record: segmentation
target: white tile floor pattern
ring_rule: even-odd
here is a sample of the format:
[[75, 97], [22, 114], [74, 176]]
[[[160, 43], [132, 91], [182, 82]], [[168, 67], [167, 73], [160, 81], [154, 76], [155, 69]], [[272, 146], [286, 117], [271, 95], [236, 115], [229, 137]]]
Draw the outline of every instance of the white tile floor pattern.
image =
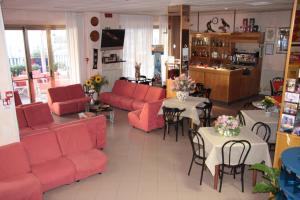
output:
[[[108, 123], [107, 136], [107, 146], [104, 150], [109, 159], [107, 169], [102, 175], [95, 175], [75, 183], [68, 185], [59, 187], [44, 194], [44, 200], [200, 200], [198, 199], [221, 200], [259, 200], [268, 198], [268, 194], [256, 194], [252, 193], [252, 174], [249, 170], [245, 175], [245, 192], [241, 193], [240, 175], [235, 180], [230, 176], [225, 176], [223, 182], [222, 192], [220, 193], [213, 189], [213, 177], [207, 169], [204, 172], [203, 182], [201, 186], [199, 184], [201, 167], [195, 164], [194, 165], [190, 176], [187, 175], [188, 169], [191, 160], [192, 152], [186, 131], [185, 136], [179, 136], [179, 141], [175, 143], [175, 133], [171, 131], [170, 135], [167, 135], [165, 142], [163, 139], [163, 129], [161, 129], [147, 133], [133, 128], [128, 125], [127, 118], [127, 112], [115, 109], [115, 124]], [[65, 119], [70, 121], [70, 118]]]

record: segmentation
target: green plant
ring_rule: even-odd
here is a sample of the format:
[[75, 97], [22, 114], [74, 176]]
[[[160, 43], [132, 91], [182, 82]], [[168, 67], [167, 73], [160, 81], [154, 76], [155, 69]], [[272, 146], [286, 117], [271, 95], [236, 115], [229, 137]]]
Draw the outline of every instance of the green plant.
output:
[[32, 66], [32, 70], [35, 71], [36, 70], [40, 70], [40, 66], [37, 64], [33, 64]]
[[23, 65], [13, 65], [15, 66], [11, 66], [10, 69], [11, 72], [13, 76], [20, 76], [18, 75], [22, 74], [23, 71], [25, 71], [25, 66]]
[[256, 184], [253, 190], [254, 193], [272, 193], [272, 196], [268, 199], [275, 199], [279, 191], [279, 185], [278, 181], [279, 181], [280, 170], [275, 168], [269, 167], [264, 164], [260, 163], [258, 163], [251, 166], [252, 171], [253, 170], [257, 170], [260, 171], [264, 173], [263, 177], [265, 180]]

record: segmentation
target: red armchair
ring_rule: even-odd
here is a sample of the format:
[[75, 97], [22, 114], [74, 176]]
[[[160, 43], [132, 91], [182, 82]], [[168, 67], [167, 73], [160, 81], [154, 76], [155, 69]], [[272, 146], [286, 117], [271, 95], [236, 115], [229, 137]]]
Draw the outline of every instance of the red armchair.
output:
[[153, 102], [145, 103], [142, 109], [134, 111], [128, 113], [128, 118], [129, 124], [133, 126], [134, 127], [141, 129], [147, 132], [157, 128], [162, 128], [164, 125], [164, 120], [162, 115], [158, 115], [158, 113], [162, 104], [163, 100]]

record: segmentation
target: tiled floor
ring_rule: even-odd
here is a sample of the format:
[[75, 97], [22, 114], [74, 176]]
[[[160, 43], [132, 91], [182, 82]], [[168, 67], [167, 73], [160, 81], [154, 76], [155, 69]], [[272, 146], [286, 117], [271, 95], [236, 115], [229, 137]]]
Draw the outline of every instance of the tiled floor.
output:
[[[130, 127], [127, 122], [127, 112], [115, 109], [115, 124], [108, 123], [107, 138], [107, 147], [103, 150], [108, 155], [109, 160], [106, 172], [100, 175], [95, 175], [76, 183], [58, 188], [48, 192], [44, 196], [46, 200], [129, 200], [197, 200], [202, 199], [217, 200], [221, 199], [228, 200], [237, 200], [241, 199], [250, 200], [268, 199], [268, 195], [264, 194], [253, 194], [251, 183], [252, 173], [248, 170], [245, 176], [245, 193], [241, 192], [239, 177], [235, 180], [229, 176], [225, 176], [221, 194], [213, 189], [213, 178], [208, 169], [205, 170], [202, 187], [199, 185], [200, 171], [200, 166], [194, 165], [192, 170], [191, 177], [187, 175], [192, 153], [189, 141], [187, 135], [179, 137], [179, 141], [175, 143], [175, 138], [174, 134], [167, 135], [165, 140], [162, 139], [163, 133], [162, 129], [147, 133]], [[235, 110], [230, 108], [233, 106], [216, 106], [215, 113], [222, 113], [229, 114]], [[234, 108], [238, 108], [240, 104], [235, 104]], [[70, 118], [63, 120], [69, 120]]]

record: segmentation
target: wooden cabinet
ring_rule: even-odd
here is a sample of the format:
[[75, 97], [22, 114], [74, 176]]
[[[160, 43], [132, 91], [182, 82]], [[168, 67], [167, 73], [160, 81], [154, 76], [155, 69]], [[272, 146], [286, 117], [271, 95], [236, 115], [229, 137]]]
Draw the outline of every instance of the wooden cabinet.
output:
[[[299, 19], [298, 19], [298, 23], [295, 19], [296, 17], [296, 12], [300, 15], [300, 4], [299, 0], [295, 0], [292, 14], [289, 43], [287, 56], [286, 60], [285, 71], [284, 83], [283, 92], [283, 100], [282, 98], [280, 117], [277, 135], [276, 142], [276, 146], [274, 158], [274, 167], [280, 167], [281, 165], [280, 157], [282, 152], [286, 149], [291, 147], [300, 146], [300, 136], [294, 135], [295, 127], [300, 127], [300, 121], [299, 117], [300, 111], [299, 103], [295, 103], [299, 105], [298, 106], [297, 114], [293, 116], [292, 114], [286, 113], [284, 107], [286, 103], [284, 97], [286, 94], [286, 92], [293, 93], [297, 96], [297, 92], [289, 88], [289, 91], [287, 91], [287, 83], [293, 79], [298, 81], [296, 84], [300, 84], [299, 79], [300, 62], [295, 61], [293, 57], [297, 52], [300, 53], [300, 49], [295, 44], [295, 39], [300, 36], [296, 36], [296, 30], [299, 34], [299, 28], [294, 29], [294, 25], [299, 26]], [[291, 126], [292, 131], [288, 131], [282, 123], [286, 124], [286, 120], [290, 115], [292, 120], [294, 117], [294, 122], [292, 128]], [[296, 18], [300, 18], [299, 16]]]
[[231, 63], [231, 58], [232, 52], [234, 47], [231, 42], [229, 33], [192, 33], [190, 37], [190, 48], [191, 46], [190, 53], [190, 63], [193, 64], [200, 64], [212, 66], [215, 65], [226, 64]]

